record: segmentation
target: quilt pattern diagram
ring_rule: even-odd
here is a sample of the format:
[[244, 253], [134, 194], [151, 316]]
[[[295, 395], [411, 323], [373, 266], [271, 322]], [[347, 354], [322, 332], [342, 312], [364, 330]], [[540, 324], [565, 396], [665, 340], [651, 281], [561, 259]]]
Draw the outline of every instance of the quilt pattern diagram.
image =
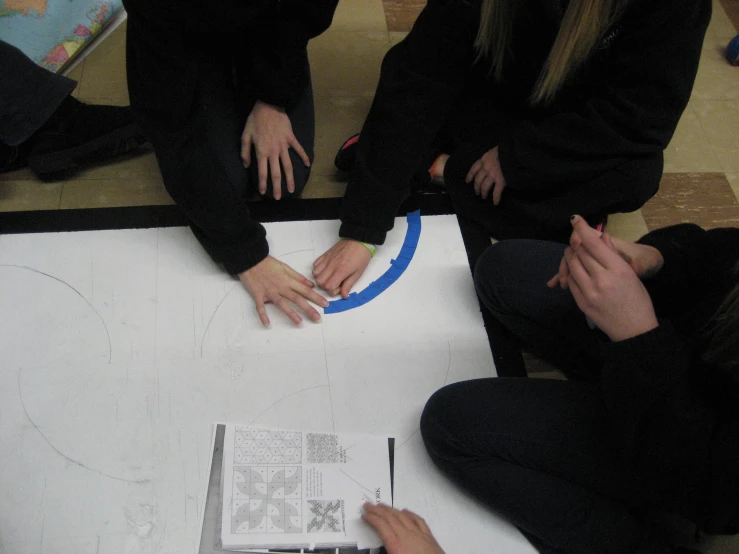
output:
[[329, 532], [342, 532], [344, 529], [343, 520], [344, 504], [342, 500], [331, 501], [321, 500], [307, 500], [310, 510], [308, 517], [312, 518], [308, 522], [307, 529], [308, 533]]
[[232, 526], [231, 532], [235, 534], [264, 533], [302, 533], [302, 497], [301, 493], [302, 479], [301, 467], [295, 466], [275, 467], [261, 466], [252, 466], [248, 467], [234, 467], [233, 486]]
[[298, 432], [268, 430], [249, 427], [237, 427], [235, 437], [234, 464], [298, 464], [302, 462], [302, 433]]

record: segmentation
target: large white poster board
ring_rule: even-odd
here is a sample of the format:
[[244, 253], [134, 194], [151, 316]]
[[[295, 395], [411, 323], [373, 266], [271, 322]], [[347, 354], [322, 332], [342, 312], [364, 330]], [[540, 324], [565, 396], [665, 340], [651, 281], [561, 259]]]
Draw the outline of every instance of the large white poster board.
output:
[[[211, 262], [187, 228], [173, 228], [0, 236], [0, 499], [0, 552], [97, 554], [197, 552], [211, 449], [211, 425], [218, 421], [344, 433], [367, 433], [395, 437], [395, 504], [423, 514], [448, 553], [534, 553], [519, 532], [467, 498], [435, 469], [426, 454], [417, 426], [427, 397], [445, 384], [495, 374], [459, 229], [454, 216], [426, 216], [414, 260], [396, 283], [373, 301], [357, 309], [324, 316], [321, 323], [305, 322], [297, 328], [275, 309], [270, 309], [271, 329], [261, 328], [252, 302], [239, 283]], [[267, 224], [272, 254], [308, 276], [313, 260], [335, 242], [339, 224], [335, 220]], [[384, 273], [403, 242], [407, 221], [401, 217], [355, 290], [360, 290]]]

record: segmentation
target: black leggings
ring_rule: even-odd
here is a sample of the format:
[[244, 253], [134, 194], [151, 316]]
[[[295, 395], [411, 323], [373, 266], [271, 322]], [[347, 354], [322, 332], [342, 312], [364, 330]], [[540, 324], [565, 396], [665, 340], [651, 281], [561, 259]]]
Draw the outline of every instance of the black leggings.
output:
[[[502, 378], [463, 382], [444, 387], [430, 398], [422, 415], [421, 432], [430, 456], [442, 471], [469, 493], [519, 527], [543, 553], [633, 554], [669, 552], [667, 545], [647, 521], [644, 514], [661, 508], [658, 496], [636, 485], [635, 479], [621, 470], [612, 447], [608, 416], [597, 383], [530, 379]], [[547, 288], [546, 282], [557, 270], [565, 245], [527, 240], [511, 240], [494, 245], [481, 257], [476, 269], [476, 284], [483, 303], [500, 321], [541, 354], [582, 377], [595, 379], [600, 363], [598, 344], [605, 337], [599, 330], [590, 328], [568, 291]]]

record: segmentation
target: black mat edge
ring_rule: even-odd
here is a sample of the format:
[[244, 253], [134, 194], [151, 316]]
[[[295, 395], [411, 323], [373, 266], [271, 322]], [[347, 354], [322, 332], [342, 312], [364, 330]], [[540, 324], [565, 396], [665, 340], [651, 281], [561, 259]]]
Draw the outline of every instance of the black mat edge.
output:
[[[188, 225], [188, 220], [177, 205], [164, 205], [162, 206], [140, 206], [130, 207], [10, 212], [0, 213], [0, 234], [41, 233], [175, 227]], [[324, 199], [301, 199], [279, 202], [257, 202], [250, 205], [251, 215], [261, 223], [294, 221], [338, 219], [342, 198], [326, 198]], [[453, 213], [452, 204], [447, 195], [416, 195], [404, 202], [399, 211], [399, 216], [420, 208], [422, 215], [445, 215]]]

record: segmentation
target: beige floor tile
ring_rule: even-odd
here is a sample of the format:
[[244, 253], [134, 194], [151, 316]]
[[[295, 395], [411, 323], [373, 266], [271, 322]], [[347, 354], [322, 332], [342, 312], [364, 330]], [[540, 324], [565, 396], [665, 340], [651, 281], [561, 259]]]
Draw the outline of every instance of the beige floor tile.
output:
[[364, 31], [387, 32], [387, 28], [384, 9], [383, 8], [382, 0], [341, 0], [338, 4], [330, 30], [335, 31]]
[[544, 372], [533, 371], [529, 372], [527, 367], [527, 373], [529, 378], [544, 379], [563, 380], [567, 380], [567, 377], [561, 371], [557, 370], [550, 371]]
[[325, 198], [343, 198], [346, 187], [346, 181], [332, 176], [312, 175], [300, 198], [304, 199]]
[[94, 167], [90, 167], [74, 176], [75, 180], [131, 179], [156, 179], [161, 177], [159, 167], [152, 148], [148, 144], [138, 149], [125, 155]]
[[724, 171], [729, 172], [739, 172], [739, 101], [696, 101], [692, 102], [693, 109]]
[[333, 175], [335, 171], [333, 161], [338, 149], [348, 137], [360, 131], [371, 104], [371, 98], [366, 96], [328, 96], [320, 95], [315, 98], [316, 112], [316, 129], [315, 156], [312, 172], [317, 175]]
[[733, 191], [738, 201], [739, 201], [739, 173], [727, 173], [726, 176]]
[[723, 37], [707, 37], [704, 42], [700, 64], [693, 91], [692, 98], [696, 100], [726, 100], [739, 99], [739, 67], [731, 66], [724, 57], [725, 46], [736, 33], [735, 32]]
[[614, 214], [609, 216], [607, 227], [607, 231], [614, 236], [627, 240], [636, 241], [648, 232], [648, 227], [640, 210], [635, 212]]
[[739, 172], [739, 149], [728, 149], [714, 148], [714, 151], [722, 167], [725, 172]]
[[65, 182], [62, 191], [60, 209], [92, 208], [155, 205], [165, 205], [174, 203], [167, 193], [160, 178], [152, 179], [114, 179], [92, 180], [72, 180]]
[[63, 183], [43, 183], [36, 181], [2, 181], [0, 185], [0, 212], [40, 210], [53, 210], [59, 207]]
[[724, 8], [719, 0], [713, 0], [713, 7], [712, 18], [706, 33], [706, 37], [715, 37], [722, 38], [734, 36], [736, 33], [734, 26], [727, 14]]
[[394, 46], [403, 40], [408, 34], [408, 32], [394, 31], [393, 31], [389, 33], [391, 42], [391, 45]]
[[108, 103], [116, 105], [128, 105], [128, 97], [125, 66], [125, 43], [126, 37], [125, 28], [119, 27], [108, 36], [85, 60], [81, 83], [78, 87], [78, 98], [84, 101], [98, 103]]
[[82, 60], [66, 77], [70, 78], [78, 83], [78, 85], [73, 91], [71, 95], [78, 98], [80, 89], [79, 83], [81, 82], [83, 76], [85, 60]]
[[390, 40], [387, 33], [373, 32], [358, 32], [329, 31], [311, 41], [308, 48], [311, 62], [314, 89], [317, 95], [350, 96], [364, 96], [373, 97], [378, 82], [381, 62], [390, 45]]
[[732, 226], [739, 226], [739, 203], [724, 173], [687, 173], [685, 174], [664, 174], [658, 193], [641, 210], [648, 227], [651, 230], [683, 222], [693, 222], [705, 228]]
[[664, 171], [668, 173], [691, 172], [711, 172], [722, 171], [721, 165], [696, 114], [691, 103], [685, 110], [672, 139], [664, 153]]
[[426, 0], [383, 0], [386, 14], [388, 31], [409, 31], [420, 13], [426, 4]]
[[[739, 31], [739, 0], [720, 0], [723, 6], [725, 11], [729, 18], [733, 23], [736, 30]], [[737, 548], [736, 552], [739, 552], [739, 548]]]

